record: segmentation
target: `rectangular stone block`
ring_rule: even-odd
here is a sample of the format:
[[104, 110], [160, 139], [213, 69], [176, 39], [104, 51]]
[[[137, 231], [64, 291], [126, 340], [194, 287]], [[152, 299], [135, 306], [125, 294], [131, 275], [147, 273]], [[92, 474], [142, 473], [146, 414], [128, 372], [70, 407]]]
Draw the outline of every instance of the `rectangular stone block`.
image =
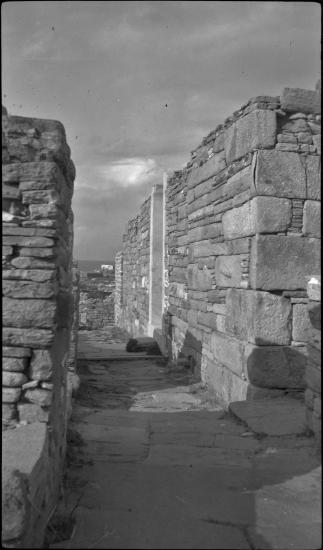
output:
[[238, 238], [224, 243], [222, 243], [226, 245], [227, 253], [229, 255], [241, 254], [245, 253], [249, 253], [251, 243], [251, 239], [247, 237], [243, 238]]
[[55, 248], [37, 248], [33, 247], [29, 248], [25, 247], [23, 247], [19, 249], [20, 256], [30, 257], [30, 256], [38, 258], [46, 258], [50, 259], [55, 257], [57, 252]]
[[254, 184], [254, 180], [253, 176], [254, 170], [253, 166], [251, 164], [245, 168], [244, 168], [229, 178], [224, 185], [223, 190], [223, 195], [227, 197], [235, 197], [236, 195], [248, 190], [253, 189]]
[[284, 88], [282, 93], [280, 97], [281, 107], [284, 111], [288, 112], [313, 113], [320, 113], [320, 100], [319, 95], [316, 91], [308, 90], [297, 88]]
[[190, 256], [191, 260], [203, 257], [207, 257], [219, 255], [225, 255], [227, 252], [227, 243], [212, 243], [208, 240], [204, 240], [199, 242], [190, 244], [189, 248], [190, 252]]
[[57, 233], [55, 230], [35, 227], [14, 227], [4, 226], [2, 229], [3, 235], [9, 235], [13, 236], [17, 235], [21, 236], [40, 237], [48, 237], [53, 238], [57, 237]]
[[211, 224], [205, 225], [188, 230], [188, 242], [194, 242], [201, 241], [214, 238], [219, 236], [222, 232], [222, 223], [213, 223]]
[[321, 344], [321, 332], [319, 329], [315, 329], [312, 324], [308, 312], [308, 308], [307, 304], [293, 304], [292, 331], [292, 337], [294, 341], [308, 343], [309, 341], [312, 345], [316, 345], [318, 348]]
[[320, 273], [320, 239], [297, 236], [271, 235], [256, 235], [252, 240], [250, 260], [250, 284], [252, 289], [267, 290], [298, 290], [305, 289], [311, 273]]
[[41, 248], [52, 247], [54, 246], [54, 240], [50, 238], [44, 237], [33, 237], [17, 235], [15, 236], [7, 235], [3, 235], [3, 244], [9, 246], [32, 247], [37, 247]]
[[230, 256], [218, 256], [216, 259], [215, 269], [215, 273], [216, 285], [219, 287], [229, 288], [230, 287], [238, 287], [240, 286], [242, 271], [241, 263], [242, 255], [234, 255]]
[[304, 202], [303, 221], [303, 226], [302, 231], [304, 235], [311, 237], [321, 238], [321, 202], [312, 200], [308, 200]]
[[42, 328], [53, 328], [56, 324], [56, 304], [54, 301], [46, 300], [38, 300], [29, 299], [23, 301], [4, 297], [2, 302], [3, 308], [3, 325], [8, 327], [27, 328], [33, 327]]
[[189, 188], [194, 187], [200, 183], [209, 179], [215, 175], [226, 167], [225, 159], [225, 155], [223, 151], [216, 154], [201, 166], [196, 168], [193, 168], [188, 177], [187, 184]]
[[18, 406], [19, 421], [22, 422], [32, 423], [37, 422], [47, 422], [49, 417], [49, 412], [39, 405], [31, 403], [19, 403]]
[[255, 187], [257, 195], [267, 195], [279, 197], [294, 198], [306, 198], [306, 177], [305, 168], [300, 155], [297, 153], [277, 151], [278, 150], [269, 150], [267, 151], [258, 151], [255, 175]]
[[49, 281], [45, 283], [39, 283], [24, 281], [8, 280], [4, 280], [2, 286], [3, 295], [7, 297], [14, 298], [33, 298], [44, 299], [51, 298], [56, 295], [57, 291], [57, 285], [54, 281]]
[[242, 378], [231, 371], [231, 370], [224, 366], [208, 359], [204, 358], [202, 365], [202, 381], [206, 383], [208, 387], [217, 397], [220, 403], [227, 405], [232, 402], [237, 401], [242, 401], [246, 400], [249, 383], [241, 379]]
[[274, 147], [276, 140], [276, 112], [268, 110], [256, 110], [239, 119], [225, 130], [225, 152], [227, 164], [243, 156], [249, 152], [256, 149], [264, 149]]
[[31, 356], [31, 352], [30, 348], [12, 347], [4, 347], [6, 346], [2, 347], [2, 353], [3, 357], [16, 357], [18, 358], [29, 357]]
[[248, 290], [229, 289], [227, 293], [226, 304], [226, 331], [236, 338], [260, 345], [286, 345], [290, 344], [291, 338], [291, 305], [289, 299], [264, 292]]
[[209, 270], [199, 270], [197, 266], [189, 265], [187, 270], [188, 282], [188, 287], [189, 289], [202, 291], [207, 290], [211, 290], [212, 286], [212, 277]]
[[3, 270], [2, 274], [3, 280], [28, 280], [36, 282], [43, 282], [53, 280], [57, 271], [51, 270], [37, 270], [15, 269], [10, 270]]
[[28, 358], [26, 357], [3, 357], [2, 360], [2, 369], [9, 372], [23, 372], [27, 366], [28, 362]]
[[210, 348], [215, 360], [215, 361], [228, 368], [237, 375], [241, 375], [243, 373], [244, 365], [244, 344], [238, 340], [218, 332], [215, 332], [211, 334]]
[[53, 343], [54, 339], [54, 332], [50, 330], [40, 329], [28, 329], [24, 328], [4, 327], [3, 330], [3, 341], [4, 345], [9, 346], [17, 346], [33, 348], [47, 348]]
[[305, 381], [304, 377], [307, 361], [305, 348], [284, 346], [263, 346], [259, 347], [252, 344], [247, 344], [245, 353], [246, 371], [250, 382], [255, 386], [270, 388], [296, 389], [305, 387]]

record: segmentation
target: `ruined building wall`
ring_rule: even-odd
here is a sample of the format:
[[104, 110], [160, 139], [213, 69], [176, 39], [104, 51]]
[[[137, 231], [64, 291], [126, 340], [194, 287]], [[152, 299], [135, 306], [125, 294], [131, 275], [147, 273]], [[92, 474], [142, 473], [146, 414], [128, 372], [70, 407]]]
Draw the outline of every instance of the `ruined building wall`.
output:
[[72, 407], [72, 392], [77, 380], [77, 356], [78, 342], [79, 320], [80, 285], [80, 272], [78, 268], [77, 262], [73, 262], [72, 275], [72, 303], [73, 311], [72, 322], [68, 355], [66, 365], [68, 369], [68, 381], [67, 385], [68, 403], [69, 414], [71, 413]]
[[4, 432], [3, 465], [3, 544], [10, 545], [14, 539], [15, 547], [40, 547], [47, 521], [56, 501], [65, 449], [67, 410], [67, 363], [73, 311], [72, 302], [72, 267], [73, 217], [71, 206], [75, 173], [62, 124], [55, 121], [9, 116], [3, 111], [3, 273], [3, 420], [6, 427], [9, 423], [13, 429]]
[[122, 316], [119, 317], [119, 326], [127, 330], [131, 335], [135, 336], [147, 334], [149, 319], [149, 267], [150, 245], [150, 228], [151, 196], [141, 206], [139, 214], [130, 220], [127, 226], [126, 232], [123, 238], [123, 265], [122, 294]]
[[165, 290], [169, 306], [164, 316], [164, 332], [170, 356], [176, 359], [180, 354], [188, 356], [202, 378], [224, 403], [265, 395], [276, 395], [285, 390], [303, 390], [306, 360], [307, 324], [304, 315], [307, 305], [306, 285], [312, 273], [319, 272], [320, 260], [320, 129], [319, 96], [315, 91], [285, 89], [280, 97], [261, 96], [252, 99], [206, 137], [197, 149], [185, 169], [169, 178], [167, 192], [168, 286]]
[[115, 322], [116, 326], [123, 326], [123, 265], [123, 254], [120, 250], [115, 257], [115, 281], [114, 304], [114, 312]]
[[314, 433], [319, 449], [321, 448], [321, 432], [322, 428], [321, 409], [321, 275], [314, 275], [308, 283], [307, 289], [309, 300], [307, 308], [308, 312], [308, 317], [304, 317], [305, 325], [307, 332], [307, 350], [308, 354], [305, 377], [306, 383], [305, 399], [307, 424], [310, 430]]

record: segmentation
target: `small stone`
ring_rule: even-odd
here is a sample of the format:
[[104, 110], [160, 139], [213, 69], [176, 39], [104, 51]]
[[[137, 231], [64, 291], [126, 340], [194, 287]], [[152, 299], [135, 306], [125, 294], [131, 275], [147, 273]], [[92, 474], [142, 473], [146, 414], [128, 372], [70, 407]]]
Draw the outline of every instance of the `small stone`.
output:
[[23, 372], [25, 369], [27, 365], [27, 358], [7, 357], [3, 357], [2, 367], [4, 371], [13, 372]]
[[3, 371], [2, 376], [2, 382], [3, 386], [10, 387], [19, 387], [23, 385], [27, 379], [27, 378], [23, 373], [19, 372], [13, 372]]
[[21, 393], [21, 389], [19, 388], [15, 388], [3, 387], [2, 390], [2, 399], [3, 403], [14, 403], [18, 401], [20, 397]]
[[52, 392], [46, 391], [48, 390], [42, 389], [37, 388], [35, 389], [29, 389], [25, 392], [24, 396], [27, 401], [38, 404], [38, 405], [47, 407], [51, 405], [52, 399]]
[[307, 118], [306, 114], [302, 113], [294, 113], [296, 114], [292, 114], [289, 118], [291, 120], [301, 119], [305, 119]]
[[34, 380], [27, 382], [24, 384], [23, 383], [22, 389], [24, 390], [37, 387], [39, 382], [37, 381], [39, 380]]
[[49, 390], [53, 390], [54, 389], [54, 385], [53, 383], [45, 382], [41, 382], [41, 388]]

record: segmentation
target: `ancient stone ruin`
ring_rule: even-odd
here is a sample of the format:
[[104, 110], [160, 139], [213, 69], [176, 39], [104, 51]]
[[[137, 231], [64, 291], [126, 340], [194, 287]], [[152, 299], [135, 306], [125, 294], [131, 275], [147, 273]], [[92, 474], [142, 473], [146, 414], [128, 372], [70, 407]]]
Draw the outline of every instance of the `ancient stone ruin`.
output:
[[77, 285], [77, 270], [72, 268], [73, 216], [71, 205], [75, 172], [62, 124], [56, 121], [10, 116], [3, 109], [3, 225], [3, 370], [2, 405], [3, 423], [6, 429], [3, 440], [3, 545], [9, 547], [38, 548], [42, 543], [46, 526], [57, 500], [65, 453], [67, 420], [70, 409], [72, 374], [75, 367], [75, 341], [77, 330]]
[[[116, 257], [116, 322], [135, 336], [153, 334], [165, 354], [174, 362], [184, 356], [204, 382], [225, 406], [234, 401], [304, 392], [308, 378], [304, 378], [308, 355], [315, 368], [307, 395], [315, 414], [315, 427], [320, 418], [320, 390], [317, 351], [320, 347], [318, 323], [309, 319], [307, 285], [311, 278], [320, 274], [320, 141], [321, 137], [320, 88], [315, 91], [285, 88], [279, 97], [259, 96], [251, 99], [207, 136], [193, 153], [185, 168], [169, 177], [166, 185], [159, 184], [142, 206], [138, 215], [130, 220], [123, 241], [123, 249]], [[158, 189], [159, 199], [152, 207], [152, 201]], [[155, 230], [160, 240], [155, 240]]]

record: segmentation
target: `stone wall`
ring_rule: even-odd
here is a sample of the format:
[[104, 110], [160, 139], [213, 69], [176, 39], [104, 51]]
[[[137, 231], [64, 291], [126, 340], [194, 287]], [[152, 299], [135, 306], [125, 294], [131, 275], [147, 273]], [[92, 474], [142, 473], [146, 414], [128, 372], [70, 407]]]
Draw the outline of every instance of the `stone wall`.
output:
[[304, 315], [303, 321], [305, 330], [307, 330], [308, 354], [305, 378], [306, 384], [305, 398], [306, 410], [307, 424], [310, 430], [314, 433], [319, 449], [321, 448], [321, 431], [322, 427], [321, 422], [321, 277], [316, 275], [312, 277], [307, 286], [309, 301], [307, 306], [308, 318]]
[[143, 335], [148, 333], [149, 314], [149, 274], [150, 252], [150, 228], [151, 206], [151, 196], [141, 206], [139, 214], [128, 222], [125, 235], [123, 237], [123, 246], [122, 255], [123, 259], [122, 298], [122, 315], [118, 317], [118, 323], [120, 327], [125, 329], [133, 336]]
[[121, 250], [116, 254], [115, 261], [115, 289], [114, 298], [115, 324], [120, 327], [123, 326], [123, 315], [122, 317], [123, 311], [123, 254]]
[[169, 354], [174, 360], [180, 355], [187, 356], [202, 379], [224, 403], [269, 395], [278, 395], [286, 390], [303, 390], [306, 359], [307, 330], [303, 323], [307, 300], [306, 287], [309, 278], [320, 267], [320, 156], [320, 122], [318, 93], [310, 91], [286, 88], [279, 97], [262, 96], [253, 98], [207, 136], [195, 151], [185, 169], [169, 178], [167, 192], [168, 286], [166, 290], [169, 306], [164, 318], [164, 334], [168, 344]]
[[80, 316], [79, 329], [92, 330], [102, 329], [103, 327], [114, 325], [114, 293], [95, 297], [89, 292], [80, 292]]
[[72, 279], [73, 216], [71, 206], [75, 173], [62, 124], [56, 121], [10, 116], [3, 109], [3, 225], [3, 419], [5, 430], [3, 440], [3, 545], [11, 547], [40, 547], [48, 518], [56, 503], [63, 459], [65, 454], [67, 411], [67, 364], [73, 313]]
[[77, 366], [78, 333], [79, 329], [79, 314], [80, 292], [80, 272], [78, 268], [77, 262], [73, 262], [72, 275], [72, 289], [73, 311], [73, 316], [71, 330], [69, 350], [66, 364], [68, 369], [68, 379], [67, 388], [69, 416], [72, 409], [72, 396], [73, 390], [78, 383]]

